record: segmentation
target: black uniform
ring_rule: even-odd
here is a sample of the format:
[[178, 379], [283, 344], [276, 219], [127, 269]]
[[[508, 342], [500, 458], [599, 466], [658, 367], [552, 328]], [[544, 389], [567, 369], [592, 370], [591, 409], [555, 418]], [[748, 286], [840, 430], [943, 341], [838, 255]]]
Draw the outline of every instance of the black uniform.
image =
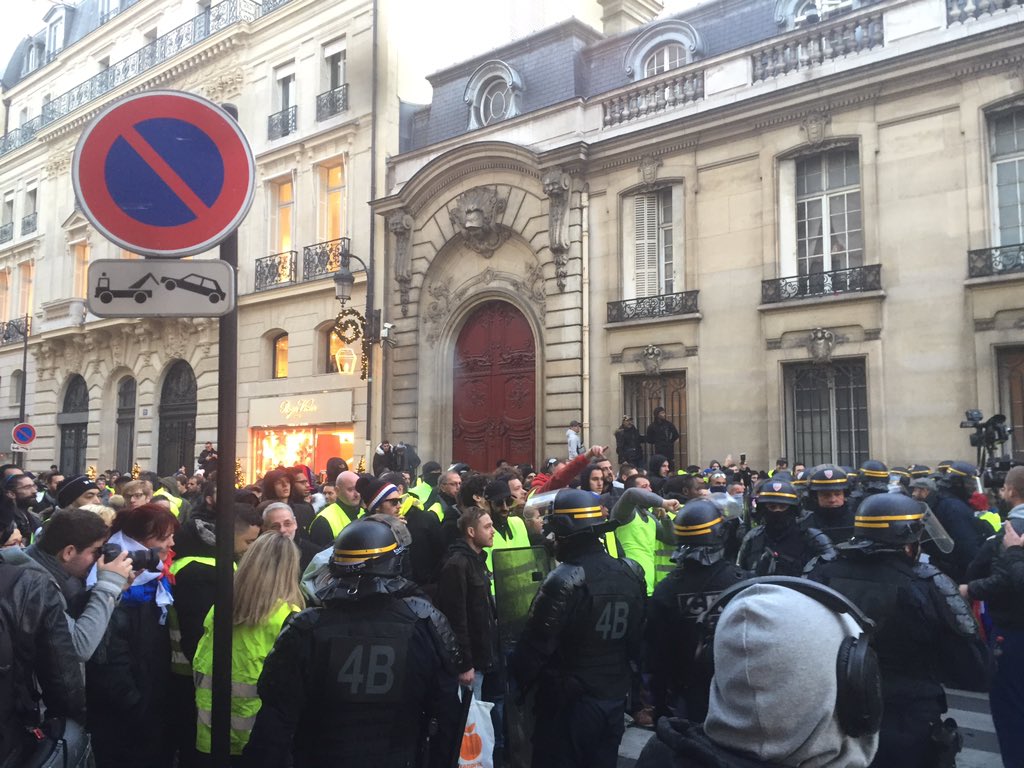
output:
[[[324, 607], [308, 609], [290, 618], [267, 658], [258, 685], [262, 705], [245, 752], [245, 765], [271, 768], [342, 765], [400, 768], [423, 765], [439, 768], [452, 764], [453, 746], [459, 739], [457, 684], [454, 673], [458, 649], [446, 619], [401, 576], [386, 580], [362, 578], [354, 588], [355, 579], [342, 579], [323, 597]], [[437, 724], [427, 760], [418, 763], [432, 719]]]
[[527, 623], [512, 658], [512, 670], [521, 691], [537, 686], [535, 723], [532, 768], [614, 768], [624, 727], [625, 701], [630, 688], [630, 661], [639, 662], [646, 591], [642, 568], [630, 559], [613, 559], [603, 551], [598, 537], [584, 534], [581, 541], [558, 543], [562, 563], [546, 577], [531, 607]]
[[644, 667], [651, 675], [650, 686], [656, 717], [669, 715], [669, 705], [676, 707], [678, 715], [694, 722], [701, 722], [706, 718], [711, 678], [711, 667], [700, 668], [693, 661], [701, 638], [695, 622], [722, 591], [750, 575], [725, 558], [709, 565], [686, 559], [656, 587], [650, 600], [646, 630]]
[[933, 566], [911, 561], [901, 550], [879, 550], [853, 545], [839, 549], [840, 558], [832, 562], [822, 562], [811, 570], [810, 577], [848, 596], [877, 626], [873, 642], [881, 668], [884, 711], [880, 734], [879, 750], [872, 766], [879, 768], [933, 768], [943, 764], [931, 737], [933, 728], [947, 708], [942, 683], [969, 690], [987, 691], [990, 671], [988, 653], [977, 632], [977, 626], [966, 602], [960, 597], [955, 583]]
[[832, 560], [835, 556], [835, 551], [829, 538], [819, 530], [794, 520], [781, 527], [769, 522], [749, 532], [743, 540], [736, 563], [745, 570], [751, 571], [755, 576], [776, 575], [801, 576], [806, 565], [813, 559]]
[[838, 544], [849, 540], [854, 534], [854, 521], [855, 513], [848, 501], [838, 508], [826, 509], [819, 508], [814, 498], [815, 492], [811, 491], [805, 506], [808, 510], [807, 514], [802, 518], [801, 523], [805, 528], [817, 529], [826, 535], [833, 543]]

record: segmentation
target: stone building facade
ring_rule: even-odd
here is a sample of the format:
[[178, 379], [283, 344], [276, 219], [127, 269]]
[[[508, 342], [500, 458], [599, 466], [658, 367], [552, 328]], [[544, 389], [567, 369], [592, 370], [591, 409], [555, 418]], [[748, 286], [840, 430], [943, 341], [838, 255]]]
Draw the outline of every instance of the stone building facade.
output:
[[[521, 461], [565, 455], [565, 428], [574, 417], [584, 421], [584, 441], [606, 443], [627, 413], [642, 430], [659, 404], [682, 433], [673, 460], [682, 465], [745, 455], [762, 468], [784, 454], [794, 461], [857, 464], [870, 456], [899, 464], [975, 456], [958, 421], [969, 407], [1006, 415], [1017, 433], [1007, 447], [1024, 460], [1024, 92], [1024, 5], [957, 0], [759, 1], [720, 0], [672, 17], [656, 19], [657, 3], [606, 1], [603, 34], [572, 20], [433, 75], [433, 102], [407, 114], [402, 153], [389, 164], [389, 194], [374, 205], [388, 225], [387, 280], [396, 287], [386, 314], [395, 325], [384, 428], [392, 437], [432, 447], [437, 455], [488, 467], [499, 458]], [[537, 381], [533, 407], [518, 407], [513, 424], [498, 405], [522, 390], [523, 382]], [[493, 330], [473, 330], [480, 318]]]

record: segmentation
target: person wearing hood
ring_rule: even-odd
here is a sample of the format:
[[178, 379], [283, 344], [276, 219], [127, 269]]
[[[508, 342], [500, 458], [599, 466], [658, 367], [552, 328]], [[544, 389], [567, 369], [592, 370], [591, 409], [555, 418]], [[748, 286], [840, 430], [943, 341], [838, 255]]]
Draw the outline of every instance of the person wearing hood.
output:
[[645, 441], [652, 446], [654, 453], [667, 457], [674, 456], [674, 445], [680, 436], [678, 429], [667, 417], [667, 413], [664, 407], [660, 406], [655, 408], [652, 420], [646, 429]]
[[379, 476], [389, 471], [401, 471], [401, 468], [398, 454], [387, 438], [383, 438], [376, 448], [372, 460], [372, 471], [375, 476]]
[[642, 448], [643, 438], [635, 425], [631, 416], [624, 414], [619, 428], [615, 432], [616, 451], [619, 464], [628, 463], [638, 467], [643, 460], [643, 452]]
[[[847, 613], [837, 613], [822, 602], [786, 585], [751, 583], [725, 605], [713, 637], [714, 670], [706, 719], [703, 724], [687, 719], [660, 718], [653, 738], [641, 753], [635, 768], [866, 768], [871, 762], [878, 745], [877, 722], [866, 725], [856, 715], [851, 719], [840, 708], [840, 684], [835, 661], [850, 637], [864, 644], [861, 626]], [[880, 707], [877, 697], [871, 697], [870, 705]]]
[[652, 490], [656, 493], [660, 493], [662, 487], [668, 478], [671, 472], [671, 464], [668, 457], [659, 453], [655, 453], [648, 459], [648, 477], [651, 483]]
[[[453, 765], [462, 740], [456, 674], [461, 661], [458, 645], [447, 620], [401, 573], [406, 547], [399, 539], [397, 516], [372, 515], [349, 524], [337, 538], [329, 562], [304, 578], [316, 592], [315, 606], [290, 617], [265, 661], [257, 690], [262, 703], [243, 754], [246, 765], [255, 768], [280, 768], [294, 761], [295, 765], [425, 765], [431, 768]], [[435, 724], [428, 747], [424, 747], [431, 721]]]
[[290, 473], [292, 481], [290, 495], [286, 502], [293, 512], [301, 532], [300, 536], [305, 536], [316, 515], [312, 503], [313, 488], [311, 471], [307, 466], [299, 464], [291, 468]]

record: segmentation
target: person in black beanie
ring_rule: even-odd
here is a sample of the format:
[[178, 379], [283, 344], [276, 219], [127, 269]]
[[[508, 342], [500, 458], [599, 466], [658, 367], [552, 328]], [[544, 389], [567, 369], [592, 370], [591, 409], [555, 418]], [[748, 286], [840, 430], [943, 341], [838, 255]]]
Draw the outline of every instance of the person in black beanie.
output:
[[66, 479], [58, 486], [56, 498], [58, 509], [78, 508], [86, 505], [99, 503], [99, 487], [85, 475], [75, 477]]

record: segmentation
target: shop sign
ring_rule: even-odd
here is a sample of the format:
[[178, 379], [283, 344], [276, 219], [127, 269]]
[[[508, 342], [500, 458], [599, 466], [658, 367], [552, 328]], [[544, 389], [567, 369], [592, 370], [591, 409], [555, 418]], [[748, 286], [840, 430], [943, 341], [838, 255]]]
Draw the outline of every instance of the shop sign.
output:
[[249, 401], [249, 427], [276, 426], [296, 426], [320, 424], [347, 423], [352, 421], [353, 400], [352, 391], [345, 391], [293, 395], [284, 397], [254, 398]]

